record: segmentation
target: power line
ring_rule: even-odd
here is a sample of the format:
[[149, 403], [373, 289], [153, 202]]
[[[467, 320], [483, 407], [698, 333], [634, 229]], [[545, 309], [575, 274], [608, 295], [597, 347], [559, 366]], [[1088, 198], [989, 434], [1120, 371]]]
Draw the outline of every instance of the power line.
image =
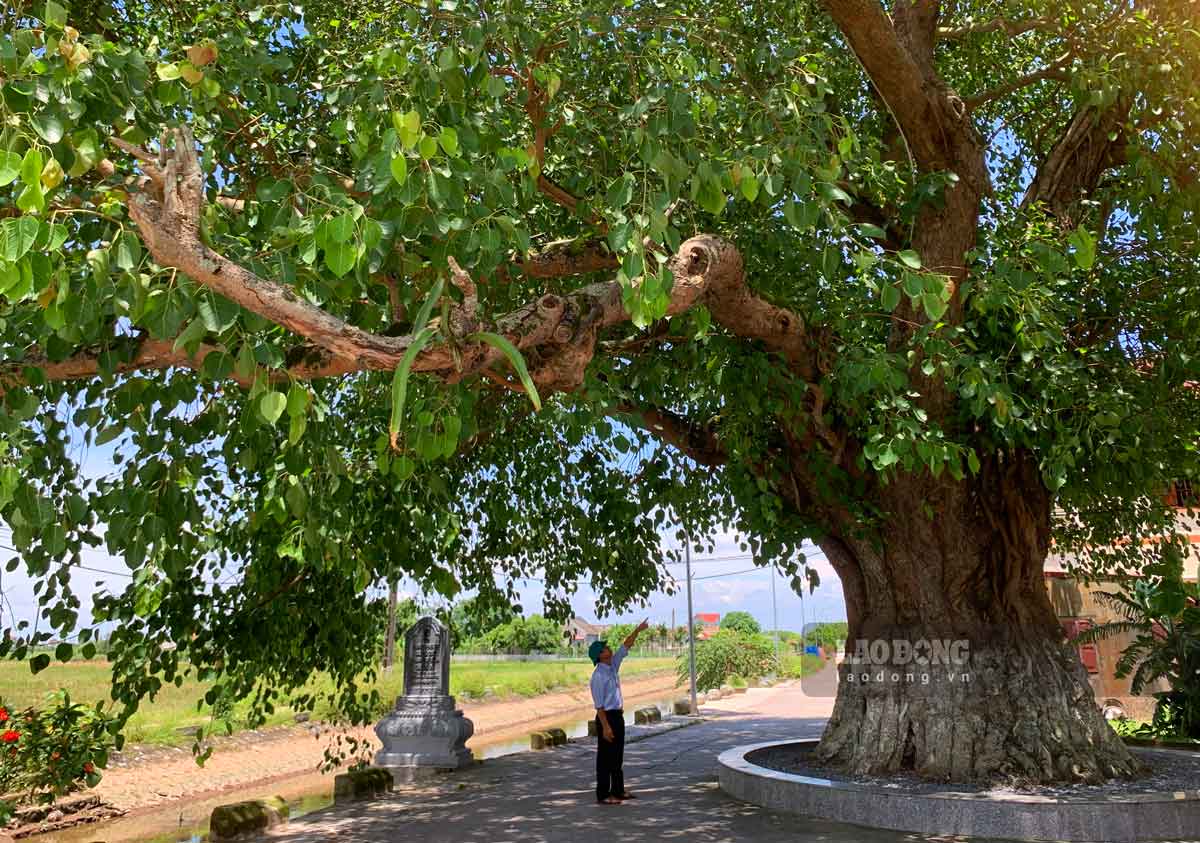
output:
[[742, 575], [750, 573], [770, 570], [765, 568], [755, 567], [748, 569], [705, 576], [701, 577], [693, 577], [693, 581], [697, 581]]
[[[73, 567], [92, 572], [104, 574], [112, 576], [124, 577], [132, 579], [134, 575], [124, 572], [112, 571], [93, 567], [79, 563], [70, 562], [60, 563], [68, 567]], [[0, 549], [7, 550], [16, 553], [22, 553], [17, 548], [6, 545], [0, 544]]]

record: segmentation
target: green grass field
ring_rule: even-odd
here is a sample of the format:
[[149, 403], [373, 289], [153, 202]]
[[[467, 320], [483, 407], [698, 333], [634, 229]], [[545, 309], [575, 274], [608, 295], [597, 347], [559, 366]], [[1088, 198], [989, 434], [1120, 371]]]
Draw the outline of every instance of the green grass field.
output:
[[[590, 677], [592, 665], [586, 660], [547, 662], [455, 662], [451, 670], [451, 691], [461, 702], [489, 697], [532, 697], [557, 689], [581, 685]], [[10, 707], [19, 708], [39, 703], [47, 693], [65, 688], [76, 702], [93, 702], [109, 699], [109, 666], [104, 660], [52, 665], [38, 675], [31, 674], [27, 663], [0, 661], [0, 696]], [[145, 701], [131, 720], [126, 731], [127, 740], [138, 743], [189, 744], [192, 738], [177, 732], [182, 728], [209, 724], [209, 709], [197, 710], [197, 701], [203, 698], [207, 684], [188, 680], [180, 687], [166, 686], [153, 702]], [[670, 658], [630, 658], [623, 669], [623, 675], [628, 677], [673, 670], [675, 661]], [[389, 675], [380, 677], [375, 685], [388, 703], [401, 692], [403, 669], [399, 666]], [[268, 726], [292, 722], [294, 711], [281, 706], [268, 720]], [[317, 679], [308, 688], [318, 690], [330, 688], [329, 680]], [[235, 721], [245, 714], [235, 709]], [[328, 716], [329, 712], [318, 710], [317, 716]]]

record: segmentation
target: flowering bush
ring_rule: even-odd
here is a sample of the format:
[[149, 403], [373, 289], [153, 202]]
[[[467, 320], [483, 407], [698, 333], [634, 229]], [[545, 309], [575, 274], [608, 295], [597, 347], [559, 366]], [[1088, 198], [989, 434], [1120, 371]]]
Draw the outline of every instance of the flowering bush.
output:
[[47, 803], [62, 795], [98, 784], [113, 741], [112, 732], [116, 730], [114, 719], [105, 714], [102, 708], [73, 703], [64, 691], [47, 697], [47, 705], [41, 709], [32, 708], [16, 711], [8, 707], [0, 696], [0, 828], [9, 820], [18, 801]]

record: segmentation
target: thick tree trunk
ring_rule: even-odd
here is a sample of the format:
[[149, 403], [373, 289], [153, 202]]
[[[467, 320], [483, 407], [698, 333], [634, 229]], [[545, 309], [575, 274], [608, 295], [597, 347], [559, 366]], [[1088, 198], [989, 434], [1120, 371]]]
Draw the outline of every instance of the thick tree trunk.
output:
[[949, 479], [902, 477], [879, 491], [886, 517], [875, 536], [843, 534], [820, 542], [843, 582], [849, 617], [849, 641], [835, 708], [817, 753], [820, 760], [847, 772], [875, 775], [910, 770], [926, 778], [957, 781], [1012, 779], [1034, 782], [1095, 781], [1136, 773], [1138, 764], [1104, 721], [1076, 653], [1066, 644], [1044, 587], [1042, 566], [1048, 548], [1050, 503], [1035, 467], [1025, 460], [990, 462], [979, 479], [957, 483]]

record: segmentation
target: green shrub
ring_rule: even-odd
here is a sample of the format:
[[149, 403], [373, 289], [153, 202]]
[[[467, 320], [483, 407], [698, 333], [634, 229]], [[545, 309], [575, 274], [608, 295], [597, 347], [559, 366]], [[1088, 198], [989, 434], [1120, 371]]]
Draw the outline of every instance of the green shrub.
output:
[[797, 654], [787, 654], [782, 657], [779, 669], [779, 675], [791, 679], [797, 679], [820, 670], [824, 666], [822, 661], [818, 656]]
[[[757, 678], [777, 671], [773, 642], [764, 635], [748, 635], [729, 629], [722, 629], [709, 640], [697, 642], [696, 653], [697, 689], [704, 691], [719, 687], [734, 676]], [[687, 682], [689, 673], [687, 654], [679, 656], [678, 671], [681, 682]]]
[[727, 629], [750, 635], [761, 633], [761, 626], [750, 613], [742, 611], [734, 611], [726, 614], [720, 621], [720, 629]]
[[1114, 610], [1119, 619], [1094, 626], [1074, 638], [1074, 644], [1093, 643], [1116, 635], [1131, 634], [1133, 639], [1117, 662], [1115, 674], [1118, 678], [1130, 677], [1131, 693], [1137, 695], [1159, 680], [1166, 680], [1171, 690], [1155, 693], [1156, 709], [1147, 731], [1155, 738], [1183, 737], [1200, 740], [1200, 585], [1183, 579], [1182, 557], [1169, 551], [1163, 561], [1146, 569], [1148, 576], [1125, 583], [1118, 591], [1094, 593], [1097, 600]]
[[[0, 794], [23, 801], [49, 803], [59, 796], [87, 787], [94, 787], [101, 779], [100, 769], [107, 765], [108, 751], [113, 742], [110, 731], [114, 721], [97, 708], [72, 703], [64, 692], [48, 697], [45, 709], [29, 708], [18, 711], [8, 708], [0, 697]], [[15, 808], [13, 803], [0, 799], [0, 828], [5, 824]]]

